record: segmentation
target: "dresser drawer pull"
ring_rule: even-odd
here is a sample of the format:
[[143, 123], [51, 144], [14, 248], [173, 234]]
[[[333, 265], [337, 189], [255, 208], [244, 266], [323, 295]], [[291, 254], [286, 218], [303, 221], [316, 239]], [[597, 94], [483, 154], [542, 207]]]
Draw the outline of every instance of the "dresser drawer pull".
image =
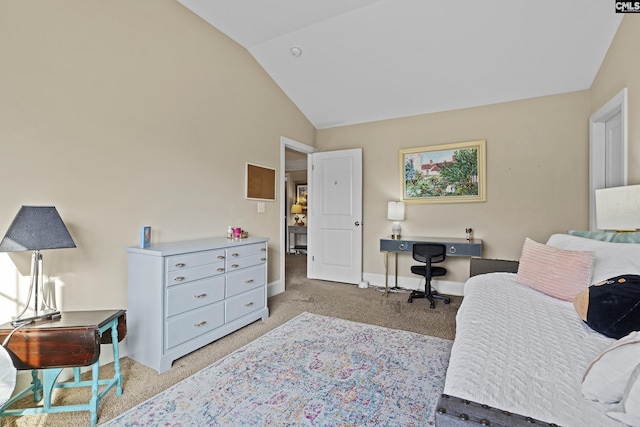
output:
[[266, 261], [266, 258], [260, 258], [261, 261]]
[[237, 268], [240, 266], [237, 264], [232, 264], [231, 267], [233, 268]]
[[267, 249], [263, 247], [259, 249], [261, 250], [259, 251], [265, 252], [266, 250]]
[[196, 327], [200, 327], [204, 326], [207, 322], [206, 321], [202, 321], [193, 325]]
[[179, 276], [175, 278], [174, 281], [178, 281], [178, 282], [186, 280], [185, 279], [185, 277], [181, 276]]
[[219, 272], [224, 272], [224, 268], [221, 267], [216, 270]]
[[244, 283], [253, 283], [254, 281], [254, 279], [249, 279], [244, 281], [246, 282]]
[[207, 296], [207, 294], [205, 293], [200, 294], [194, 295], [195, 298], [203, 298]]
[[245, 307], [249, 307], [253, 305], [255, 303], [253, 302], [249, 302], [244, 304]]
[[180, 268], [185, 267], [185, 263], [177, 263], [176, 262], [175, 267]]
[[238, 253], [234, 253], [233, 252], [232, 257], [237, 257], [240, 255]]
[[221, 260], [225, 259], [225, 256], [219, 255], [217, 258]]

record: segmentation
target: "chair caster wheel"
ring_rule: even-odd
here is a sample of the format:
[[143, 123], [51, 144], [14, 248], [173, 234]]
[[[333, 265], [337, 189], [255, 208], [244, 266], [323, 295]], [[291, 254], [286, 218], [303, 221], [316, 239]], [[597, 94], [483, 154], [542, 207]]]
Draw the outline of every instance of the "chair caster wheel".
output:
[[410, 303], [414, 302], [413, 301], [412, 298], [409, 298], [407, 302]]
[[444, 303], [446, 304], [450, 304], [451, 301], [449, 300], [445, 300]]
[[430, 306], [431, 309], [434, 309], [435, 307], [435, 303], [431, 303]]

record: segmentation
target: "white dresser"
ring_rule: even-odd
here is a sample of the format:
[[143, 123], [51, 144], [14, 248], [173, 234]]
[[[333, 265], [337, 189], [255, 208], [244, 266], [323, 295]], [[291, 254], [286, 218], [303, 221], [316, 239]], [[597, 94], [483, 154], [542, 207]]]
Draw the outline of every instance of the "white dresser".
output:
[[167, 371], [176, 359], [259, 319], [266, 320], [268, 316], [267, 297], [268, 238], [251, 237], [237, 241], [221, 238], [156, 244], [144, 249], [133, 247], [128, 247], [128, 267], [127, 350], [130, 358], [154, 369], [160, 373]]

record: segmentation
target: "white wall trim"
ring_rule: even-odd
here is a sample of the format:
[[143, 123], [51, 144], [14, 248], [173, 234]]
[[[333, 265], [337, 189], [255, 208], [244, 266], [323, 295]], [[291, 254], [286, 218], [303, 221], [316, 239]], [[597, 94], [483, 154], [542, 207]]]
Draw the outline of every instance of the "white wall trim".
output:
[[624, 169], [623, 173], [624, 179], [624, 185], [627, 185], [628, 131], [628, 125], [627, 88], [624, 88], [597, 111], [591, 115], [589, 120], [590, 142], [590, 148], [589, 155], [590, 159], [589, 178], [590, 185], [589, 192], [590, 209], [589, 214], [590, 230], [596, 230], [595, 206], [595, 190], [600, 189], [605, 187], [605, 167], [603, 161], [605, 157], [606, 140], [605, 125], [606, 121], [617, 114], [621, 112], [622, 130], [622, 135], [624, 147]]
[[280, 278], [276, 281], [268, 285], [268, 296], [276, 295], [285, 291], [285, 253], [287, 244], [285, 238], [287, 213], [285, 209], [285, 203], [284, 198], [286, 182], [286, 166], [285, 153], [286, 149], [290, 149], [309, 154], [317, 151], [314, 147], [304, 144], [286, 137], [282, 136], [280, 147], [280, 172], [279, 176], [280, 186], [280, 197], [279, 201], [280, 211], [280, 261], [279, 266], [280, 274]]
[[267, 288], [267, 296], [268, 298], [276, 295], [283, 292], [284, 291], [284, 287], [281, 279], [278, 279], [278, 280], [268, 283]]

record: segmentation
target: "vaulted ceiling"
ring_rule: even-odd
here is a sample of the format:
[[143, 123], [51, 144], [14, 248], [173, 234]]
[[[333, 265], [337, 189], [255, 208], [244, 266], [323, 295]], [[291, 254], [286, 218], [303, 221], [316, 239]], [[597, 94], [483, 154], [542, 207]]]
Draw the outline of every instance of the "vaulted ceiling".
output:
[[437, 0], [179, 0], [182, 4], [247, 49], [257, 61], [313, 124], [318, 129], [463, 108], [569, 92], [590, 88], [623, 16], [615, 13], [613, 2], [604, 0], [458, 0], [454, 2]]

